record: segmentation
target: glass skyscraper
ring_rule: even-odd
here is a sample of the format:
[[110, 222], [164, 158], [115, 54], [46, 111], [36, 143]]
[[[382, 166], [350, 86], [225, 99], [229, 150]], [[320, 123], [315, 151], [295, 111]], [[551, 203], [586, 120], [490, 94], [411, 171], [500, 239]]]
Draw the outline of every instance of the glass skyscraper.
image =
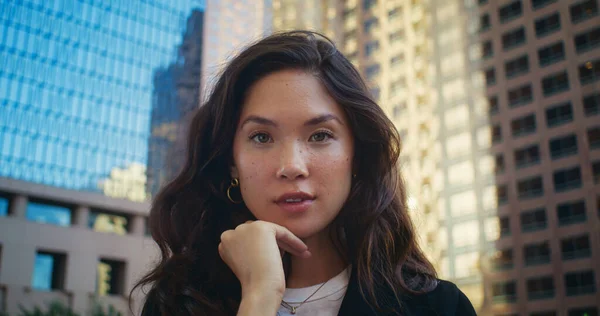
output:
[[[89, 0], [72, 1], [2, 1], [0, 5], [0, 176], [73, 190], [98, 192], [110, 196], [137, 201], [148, 200], [150, 191], [155, 191], [164, 177], [160, 173], [166, 152], [171, 151], [173, 138], [169, 131], [189, 110], [198, 95], [204, 0], [109, 1]], [[148, 169], [154, 170], [147, 181]]]

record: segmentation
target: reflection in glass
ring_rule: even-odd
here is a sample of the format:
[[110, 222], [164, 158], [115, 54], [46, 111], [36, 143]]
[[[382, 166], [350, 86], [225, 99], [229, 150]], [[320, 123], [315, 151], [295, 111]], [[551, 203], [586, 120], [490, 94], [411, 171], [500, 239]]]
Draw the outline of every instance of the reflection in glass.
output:
[[1, 197], [0, 198], [0, 216], [7, 216], [8, 214], [9, 205], [9, 201], [7, 198]]
[[33, 202], [29, 202], [27, 206], [26, 213], [26, 218], [31, 221], [50, 224], [67, 227], [71, 225], [71, 210], [67, 207], [62, 206], [38, 203]]
[[[146, 199], [145, 171], [148, 161], [148, 144], [152, 106], [152, 89], [153, 71], [179, 61], [173, 50], [180, 45], [186, 17], [197, 9], [204, 10], [204, 0], [173, 1], [169, 0], [147, 1], [67, 1], [58, 6], [52, 1], [36, 1], [35, 6], [29, 1], [2, 1], [0, 25], [0, 128], [0, 176], [74, 190], [90, 191], [137, 201]], [[129, 170], [135, 169], [133, 180], [129, 177], [116, 179], [112, 177], [115, 170]]]
[[52, 282], [52, 272], [54, 264], [54, 259], [52, 255], [38, 253], [35, 258], [34, 269], [32, 280], [32, 287], [39, 290], [50, 290]]
[[125, 265], [123, 262], [105, 259], [101, 259], [97, 265], [96, 293], [100, 296], [109, 295], [119, 295], [124, 294], [124, 271]]
[[88, 220], [88, 227], [95, 231], [100, 232], [113, 233], [119, 235], [123, 235], [127, 234], [128, 230], [128, 218], [125, 216], [123, 216], [95, 211], [91, 211]]

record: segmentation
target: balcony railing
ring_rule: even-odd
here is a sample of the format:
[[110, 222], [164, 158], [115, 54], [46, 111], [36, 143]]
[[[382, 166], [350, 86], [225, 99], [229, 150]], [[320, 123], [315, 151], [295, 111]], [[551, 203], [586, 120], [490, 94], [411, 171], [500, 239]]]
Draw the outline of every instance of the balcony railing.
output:
[[493, 302], [496, 303], [512, 303], [516, 302], [517, 298], [515, 294], [508, 294], [506, 295], [499, 295], [493, 296]]
[[578, 286], [568, 287], [566, 288], [566, 292], [567, 296], [576, 296], [581, 295], [592, 294], [596, 292], [595, 285], [591, 284], [591, 285]]
[[586, 258], [591, 256], [591, 249], [587, 248], [589, 249], [584, 249], [576, 250], [572, 251], [562, 252], [562, 259], [565, 260], [570, 260], [582, 258]]
[[528, 292], [528, 299], [531, 300], [536, 300], [552, 298], [555, 296], [555, 292], [554, 289], [549, 290], [541, 291]]
[[525, 265], [527, 266], [531, 266], [545, 264], [549, 263], [550, 261], [551, 260], [549, 255], [537, 255], [539, 256], [535, 256], [525, 257]]

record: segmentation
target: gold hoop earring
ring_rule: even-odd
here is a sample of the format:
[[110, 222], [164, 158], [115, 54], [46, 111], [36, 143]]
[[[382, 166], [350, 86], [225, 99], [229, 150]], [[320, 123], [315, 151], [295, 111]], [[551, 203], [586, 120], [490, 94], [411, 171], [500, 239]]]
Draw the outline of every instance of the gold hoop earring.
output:
[[239, 187], [239, 180], [236, 178], [232, 178], [231, 183], [226, 192], [228, 198], [231, 202], [235, 204], [239, 204], [243, 202], [243, 200], [237, 201], [236, 201], [231, 197], [230, 190], [233, 188]]

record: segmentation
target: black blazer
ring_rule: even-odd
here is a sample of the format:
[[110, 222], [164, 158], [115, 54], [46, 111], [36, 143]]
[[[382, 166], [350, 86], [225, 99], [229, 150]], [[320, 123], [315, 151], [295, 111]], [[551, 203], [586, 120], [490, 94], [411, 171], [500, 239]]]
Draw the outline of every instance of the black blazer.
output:
[[[476, 312], [467, 297], [451, 282], [440, 280], [436, 288], [429, 293], [418, 295], [411, 295], [401, 294], [401, 305], [402, 316], [476, 316]], [[370, 307], [360, 294], [357, 280], [352, 272], [349, 282], [346, 294], [344, 298], [338, 316], [367, 316], [394, 315], [390, 314], [379, 313]], [[389, 302], [386, 307], [395, 307], [398, 311], [398, 302], [393, 297], [392, 290], [388, 291], [380, 291], [377, 295], [378, 299], [383, 299], [384, 302]]]

